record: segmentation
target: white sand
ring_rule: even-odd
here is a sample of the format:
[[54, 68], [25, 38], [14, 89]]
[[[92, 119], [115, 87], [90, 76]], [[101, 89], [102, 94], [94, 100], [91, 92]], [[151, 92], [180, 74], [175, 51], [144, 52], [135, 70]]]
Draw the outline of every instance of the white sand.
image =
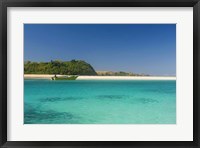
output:
[[80, 76], [76, 79], [79, 80], [88, 80], [86, 79], [91, 80], [176, 80], [176, 77], [172, 77], [156, 76]]
[[[49, 78], [54, 77], [54, 74], [24, 74], [24, 78], [27, 79], [51, 79]], [[61, 75], [55, 75], [59, 77], [59, 76], [63, 76]]]
[[[172, 76], [78, 76], [77, 80], [176, 80], [176, 77]], [[55, 75], [48, 75], [44, 74], [46, 75], [38, 74], [25, 74], [24, 77], [26, 79], [49, 79]], [[62, 75], [57, 75], [58, 77], [60, 76], [64, 76]]]

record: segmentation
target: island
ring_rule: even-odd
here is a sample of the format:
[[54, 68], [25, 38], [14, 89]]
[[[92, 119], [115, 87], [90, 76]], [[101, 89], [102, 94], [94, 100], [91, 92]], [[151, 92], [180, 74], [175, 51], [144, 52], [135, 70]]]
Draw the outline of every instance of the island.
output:
[[174, 76], [152, 76], [148, 74], [141, 74], [130, 72], [118, 71], [120, 72], [106, 71], [95, 71], [95, 70], [92, 65], [88, 63], [83, 60], [74, 60], [74, 59], [70, 61], [52, 60], [49, 62], [38, 62], [26, 61], [24, 64], [24, 78], [27, 79], [40, 79], [63, 80], [62, 77], [69, 77], [66, 79], [73, 80], [77, 79], [82, 80], [86, 79], [99, 80], [131, 80], [129, 79], [136, 80], [174, 80], [177, 78]]

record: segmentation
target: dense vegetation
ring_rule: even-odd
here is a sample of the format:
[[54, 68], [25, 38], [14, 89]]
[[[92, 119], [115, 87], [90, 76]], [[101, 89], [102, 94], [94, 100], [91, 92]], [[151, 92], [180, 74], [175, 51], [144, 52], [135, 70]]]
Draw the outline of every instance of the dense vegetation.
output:
[[97, 74], [91, 65], [85, 62], [86, 61], [78, 60], [64, 61], [54, 60], [56, 61], [46, 62], [36, 62], [26, 61], [24, 64], [24, 73], [27, 74], [55, 74], [72, 75], [97, 75]]
[[142, 74], [138, 74], [130, 72], [125, 72], [119, 71], [121, 72], [104, 71], [100, 71], [96, 72], [92, 66], [86, 62], [82, 60], [78, 60], [64, 61], [54, 60], [56, 61], [44, 62], [36, 62], [26, 61], [24, 64], [24, 73], [27, 74], [54, 74], [73, 75], [90, 75], [109, 76], [147, 76], [149, 75]]

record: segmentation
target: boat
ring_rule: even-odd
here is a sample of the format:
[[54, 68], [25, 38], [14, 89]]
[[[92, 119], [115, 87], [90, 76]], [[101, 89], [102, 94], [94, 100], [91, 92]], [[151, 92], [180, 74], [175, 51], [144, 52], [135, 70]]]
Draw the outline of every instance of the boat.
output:
[[65, 76], [63, 77], [51, 77], [50, 80], [76, 80], [78, 76]]

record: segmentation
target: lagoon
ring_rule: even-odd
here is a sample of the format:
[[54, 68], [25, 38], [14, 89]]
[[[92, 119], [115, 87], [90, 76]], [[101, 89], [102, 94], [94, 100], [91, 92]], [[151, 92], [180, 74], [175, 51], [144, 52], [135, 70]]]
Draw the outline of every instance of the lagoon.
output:
[[176, 80], [86, 80], [64, 81], [36, 80], [34, 79], [24, 79], [24, 123], [27, 124], [176, 124]]

